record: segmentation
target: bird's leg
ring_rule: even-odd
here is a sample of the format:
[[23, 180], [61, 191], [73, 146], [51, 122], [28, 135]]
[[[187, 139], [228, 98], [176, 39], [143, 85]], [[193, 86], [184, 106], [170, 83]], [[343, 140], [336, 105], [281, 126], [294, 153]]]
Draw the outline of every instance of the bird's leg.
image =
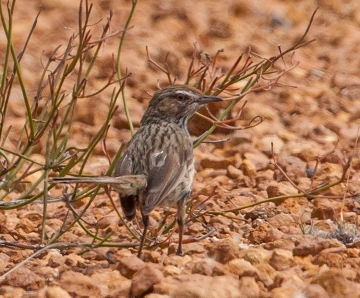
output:
[[182, 256], [184, 255], [182, 249], [182, 242], [184, 225], [185, 209], [185, 204], [190, 194], [191, 193], [187, 193], [178, 201], [177, 206], [177, 221], [179, 233], [178, 231], [179, 236], [178, 245], [178, 246], [176, 254]]
[[182, 238], [183, 234], [184, 220], [183, 218], [177, 218], [177, 222], [178, 226], [179, 234], [178, 246], [176, 254], [182, 256], [184, 255], [182, 249]]
[[141, 255], [142, 251], [146, 236], [147, 231], [149, 224], [149, 215], [146, 215], [142, 214], [142, 219], [144, 227], [143, 233], [140, 240], [140, 244], [137, 257], [140, 258], [141, 258]]

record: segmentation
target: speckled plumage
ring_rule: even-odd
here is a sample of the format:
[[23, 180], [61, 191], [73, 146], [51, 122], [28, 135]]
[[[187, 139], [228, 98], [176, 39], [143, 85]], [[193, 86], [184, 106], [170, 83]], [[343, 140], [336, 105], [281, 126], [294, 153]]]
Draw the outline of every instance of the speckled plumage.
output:
[[136, 213], [136, 208], [140, 209], [144, 225], [144, 231], [141, 241], [138, 256], [140, 257], [146, 234], [150, 212], [158, 205], [177, 205], [177, 220], [179, 227], [179, 244], [177, 253], [182, 255], [182, 234], [185, 212], [185, 204], [190, 194], [193, 178], [195, 171], [194, 166], [193, 147], [187, 127], [187, 122], [200, 106], [209, 102], [220, 101], [220, 97], [210, 96], [205, 96], [198, 90], [182, 85], [172, 85], [156, 92], [151, 100], [147, 109], [141, 121], [141, 125], [139, 129], [130, 141], [126, 150], [117, 165], [114, 176], [135, 175], [144, 175], [147, 179], [147, 186], [136, 194], [128, 196], [120, 194], [120, 202], [125, 215], [128, 220], [132, 220]]

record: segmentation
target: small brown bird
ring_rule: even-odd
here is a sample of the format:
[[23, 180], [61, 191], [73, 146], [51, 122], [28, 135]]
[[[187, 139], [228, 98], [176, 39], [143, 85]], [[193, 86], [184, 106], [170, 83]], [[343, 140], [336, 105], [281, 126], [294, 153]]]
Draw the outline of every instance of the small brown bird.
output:
[[188, 121], [201, 106], [210, 102], [222, 101], [220, 97], [204, 95], [199, 90], [183, 85], [172, 85], [158, 91], [154, 94], [142, 119], [140, 128], [130, 141], [126, 150], [117, 165], [114, 176], [143, 175], [146, 179], [146, 187], [140, 188], [135, 194], [127, 195], [119, 193], [120, 200], [123, 211], [128, 220], [134, 219], [137, 208], [141, 211], [144, 228], [137, 256], [140, 258], [149, 224], [149, 214], [157, 205], [177, 205], [177, 221], [179, 229], [179, 238], [177, 254], [182, 256], [182, 241], [185, 211], [185, 204], [190, 195], [193, 178], [195, 171], [194, 167], [193, 146], [187, 127]]
[[172, 206], [177, 204], [177, 221], [179, 229], [179, 238], [177, 254], [182, 256], [182, 241], [185, 211], [185, 204], [190, 195], [193, 178], [195, 171], [194, 167], [193, 146], [187, 127], [188, 120], [201, 106], [211, 102], [223, 101], [220, 97], [204, 95], [199, 90], [183, 85], [172, 85], [158, 91], [154, 94], [142, 119], [140, 128], [131, 139], [126, 150], [116, 166], [115, 177], [62, 177], [50, 178], [48, 182], [59, 183], [81, 183], [110, 184], [119, 195], [122, 208], [127, 220], [133, 220], [136, 214], [136, 207], [140, 210], [144, 227], [137, 256], [141, 257], [142, 250], [149, 224], [149, 214], [158, 205]]

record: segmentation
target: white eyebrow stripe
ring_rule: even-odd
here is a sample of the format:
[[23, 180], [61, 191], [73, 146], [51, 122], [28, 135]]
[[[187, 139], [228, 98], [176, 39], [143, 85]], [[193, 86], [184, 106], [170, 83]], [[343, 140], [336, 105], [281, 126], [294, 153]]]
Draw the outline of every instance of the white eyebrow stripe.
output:
[[175, 91], [176, 94], [182, 94], [187, 96], [192, 97], [196, 96], [194, 93], [182, 90]]

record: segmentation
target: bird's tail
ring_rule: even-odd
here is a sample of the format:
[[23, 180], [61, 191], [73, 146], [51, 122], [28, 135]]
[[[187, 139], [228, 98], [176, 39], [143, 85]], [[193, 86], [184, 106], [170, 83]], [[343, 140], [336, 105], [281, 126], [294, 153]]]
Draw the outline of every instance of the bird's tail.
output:
[[135, 196], [131, 195], [132, 196], [123, 196], [119, 195], [121, 206], [127, 220], [129, 220], [129, 221], [134, 219], [136, 212], [136, 200]]
[[107, 184], [111, 185], [114, 190], [120, 194], [120, 196], [125, 197], [135, 195], [140, 191], [138, 190], [144, 189], [147, 185], [147, 178], [143, 175], [125, 175], [127, 176], [112, 177], [108, 176], [88, 177], [57, 177], [47, 179], [51, 183], [68, 183], [66, 184], [75, 183], [87, 183], [100, 185], [103, 184]]

